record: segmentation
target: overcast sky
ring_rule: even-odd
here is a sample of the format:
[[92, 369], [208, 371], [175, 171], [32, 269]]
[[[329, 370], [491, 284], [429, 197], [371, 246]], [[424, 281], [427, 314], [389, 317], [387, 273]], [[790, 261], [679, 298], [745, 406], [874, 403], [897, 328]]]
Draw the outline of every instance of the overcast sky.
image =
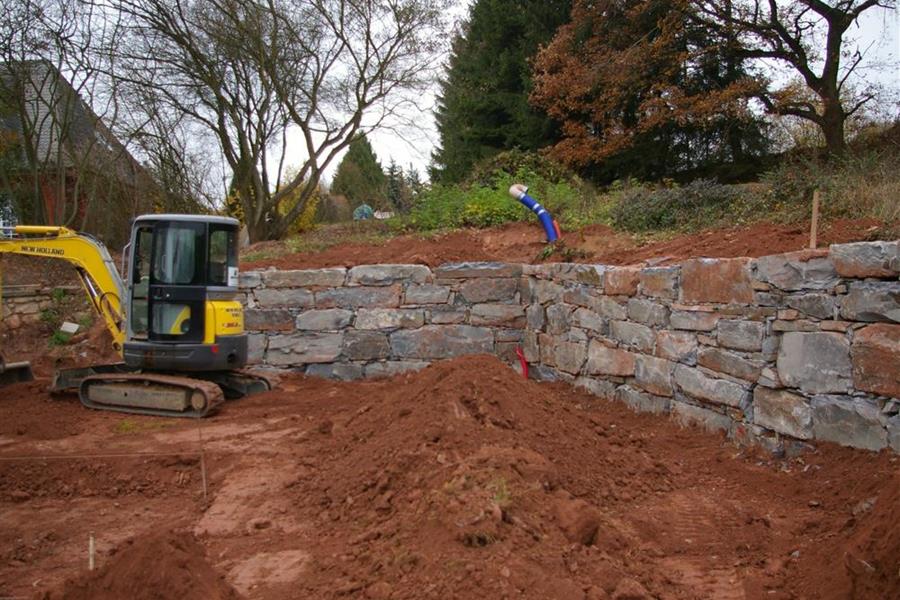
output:
[[[858, 27], [851, 28], [850, 35], [858, 41], [860, 48], [867, 49], [867, 63], [861, 66], [858, 72], [857, 82], [878, 83], [890, 92], [880, 108], [889, 115], [896, 117], [900, 114], [898, 99], [900, 95], [900, 22], [897, 10], [872, 9], [863, 14]], [[382, 165], [386, 167], [392, 158], [407, 171], [410, 164], [415, 166], [423, 177], [427, 176], [427, 168], [432, 153], [439, 139], [434, 127], [434, 119], [430, 110], [426, 110], [420, 115], [413, 115], [421, 127], [401, 134], [384, 131], [370, 135], [370, 141]], [[467, 12], [468, 0], [458, 0], [453, 18], [464, 19]], [[422, 106], [433, 105], [435, 89], [429, 98], [423, 98]], [[334, 162], [329, 170], [329, 180], [340, 160]]]

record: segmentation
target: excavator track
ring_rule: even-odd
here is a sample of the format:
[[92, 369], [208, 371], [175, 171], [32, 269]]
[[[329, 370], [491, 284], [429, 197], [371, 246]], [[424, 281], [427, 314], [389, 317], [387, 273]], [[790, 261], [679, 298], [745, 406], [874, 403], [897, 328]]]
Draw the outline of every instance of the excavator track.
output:
[[137, 414], [172, 417], [202, 418], [215, 411], [226, 400], [223, 391], [216, 383], [193, 378], [149, 373], [112, 373], [86, 376], [81, 382], [79, 388], [79, 398], [84, 406], [95, 409], [116, 411]]

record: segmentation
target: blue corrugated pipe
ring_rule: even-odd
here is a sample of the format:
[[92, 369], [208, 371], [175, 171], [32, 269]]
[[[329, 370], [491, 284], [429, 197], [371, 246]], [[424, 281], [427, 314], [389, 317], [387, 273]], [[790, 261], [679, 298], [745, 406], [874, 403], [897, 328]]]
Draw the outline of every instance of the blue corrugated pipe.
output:
[[520, 202], [536, 214], [542, 224], [546, 234], [548, 243], [552, 243], [558, 240], [559, 237], [554, 220], [548, 211], [541, 205], [527, 194], [528, 188], [521, 184], [515, 184], [510, 187], [509, 192], [511, 196]]

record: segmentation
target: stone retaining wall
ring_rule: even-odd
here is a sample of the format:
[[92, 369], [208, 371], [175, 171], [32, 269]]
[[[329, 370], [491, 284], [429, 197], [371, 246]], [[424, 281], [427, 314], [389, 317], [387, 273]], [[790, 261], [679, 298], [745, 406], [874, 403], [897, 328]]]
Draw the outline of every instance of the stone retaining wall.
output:
[[596, 265], [468, 263], [445, 265], [432, 270], [419, 265], [382, 265], [298, 271], [253, 272], [242, 275], [254, 361], [278, 368], [304, 369], [308, 374], [347, 379], [384, 375], [425, 366], [432, 360], [470, 353], [492, 352], [513, 363], [517, 346], [521, 346], [536, 378], [568, 380], [602, 397], [620, 400], [639, 410], [667, 413], [684, 422], [695, 422], [743, 441], [755, 440], [777, 447], [818, 439], [874, 450], [900, 447], [900, 242], [874, 242], [833, 246], [829, 249], [750, 259], [694, 259], [676, 266], [610, 267]]
[[67, 294], [84, 294], [79, 286], [52, 287], [37, 285], [15, 285], [13, 286], [3, 286], [0, 292], [2, 299], [0, 306], [0, 322], [5, 329], [14, 330], [26, 324], [38, 322], [41, 318], [41, 313], [54, 305], [53, 296], [54, 290], [61, 289]]

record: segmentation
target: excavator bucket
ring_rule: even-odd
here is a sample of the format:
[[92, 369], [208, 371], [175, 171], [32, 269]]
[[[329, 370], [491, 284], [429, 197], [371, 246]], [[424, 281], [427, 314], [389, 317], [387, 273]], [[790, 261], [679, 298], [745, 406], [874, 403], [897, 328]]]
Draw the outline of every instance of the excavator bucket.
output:
[[0, 387], [14, 383], [30, 381], [34, 380], [31, 364], [28, 362], [19, 362], [7, 363], [0, 355]]

